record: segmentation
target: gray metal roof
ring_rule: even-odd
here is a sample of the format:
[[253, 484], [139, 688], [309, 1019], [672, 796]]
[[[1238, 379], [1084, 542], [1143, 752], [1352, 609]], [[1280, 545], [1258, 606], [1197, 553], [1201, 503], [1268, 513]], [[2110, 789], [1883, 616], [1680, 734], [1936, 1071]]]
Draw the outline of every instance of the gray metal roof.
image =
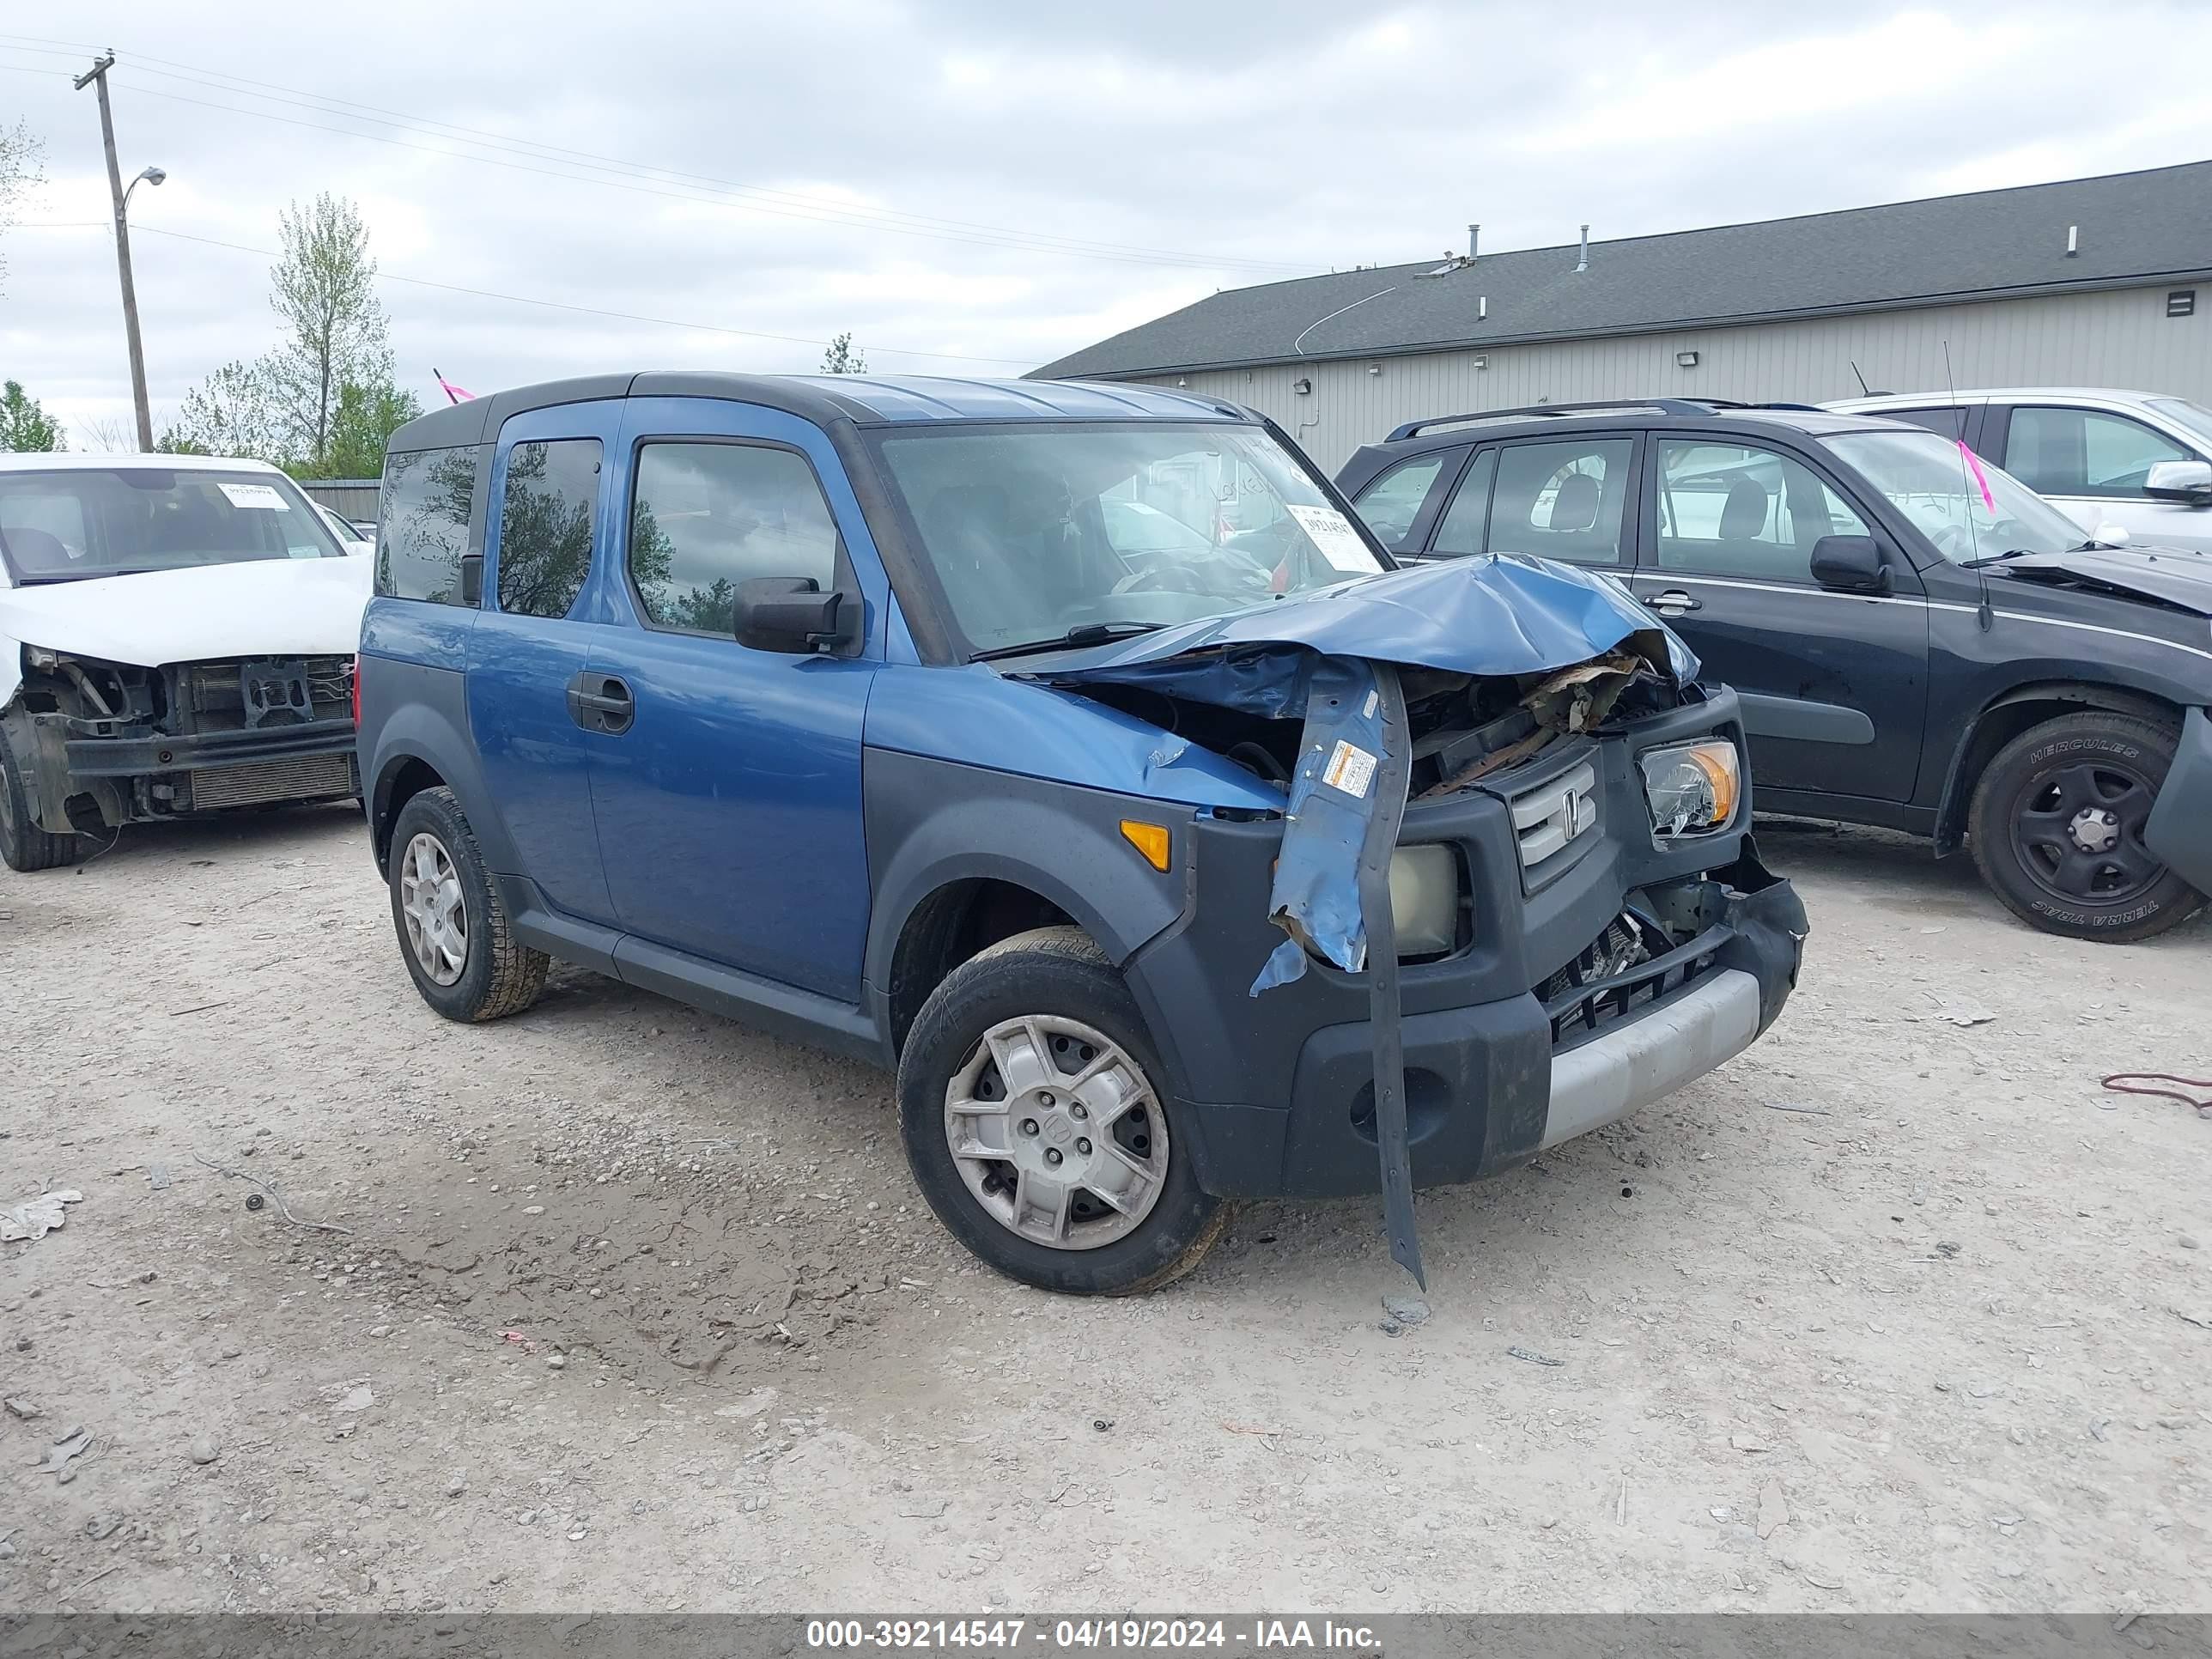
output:
[[[1033, 378], [1100, 378], [1626, 333], [2212, 276], [2212, 161], [2126, 173], [1591, 244], [1589, 269], [1577, 272], [1577, 245], [1487, 254], [1437, 274], [1439, 258], [1227, 290], [1036, 369]], [[2078, 227], [2078, 253], [2066, 255], [2069, 227]]]

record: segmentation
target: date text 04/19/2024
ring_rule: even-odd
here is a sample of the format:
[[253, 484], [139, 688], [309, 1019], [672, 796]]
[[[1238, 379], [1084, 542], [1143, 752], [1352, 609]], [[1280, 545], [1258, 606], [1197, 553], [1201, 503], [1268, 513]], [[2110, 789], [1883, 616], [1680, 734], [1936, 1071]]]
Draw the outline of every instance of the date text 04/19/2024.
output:
[[815, 1619], [805, 1623], [806, 1645], [817, 1650], [962, 1650], [988, 1654], [1045, 1650], [1168, 1650], [1185, 1649], [1238, 1650], [1261, 1654], [1328, 1650], [1354, 1655], [1377, 1652], [1376, 1634], [1370, 1627], [1322, 1619], [1256, 1619], [1238, 1626], [1221, 1618], [1161, 1618], [1043, 1619], [1040, 1618]]

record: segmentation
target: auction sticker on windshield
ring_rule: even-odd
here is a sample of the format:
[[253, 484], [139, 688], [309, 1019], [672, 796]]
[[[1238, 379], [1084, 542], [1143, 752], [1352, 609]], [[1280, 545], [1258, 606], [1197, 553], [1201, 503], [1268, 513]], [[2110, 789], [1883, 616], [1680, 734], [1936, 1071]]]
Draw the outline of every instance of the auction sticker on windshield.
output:
[[289, 505], [273, 487], [266, 484], [221, 482], [218, 486], [234, 507], [282, 511], [289, 511]]
[[1285, 504], [1329, 565], [1334, 569], [1350, 574], [1378, 574], [1382, 567], [1344, 515], [1331, 507]]

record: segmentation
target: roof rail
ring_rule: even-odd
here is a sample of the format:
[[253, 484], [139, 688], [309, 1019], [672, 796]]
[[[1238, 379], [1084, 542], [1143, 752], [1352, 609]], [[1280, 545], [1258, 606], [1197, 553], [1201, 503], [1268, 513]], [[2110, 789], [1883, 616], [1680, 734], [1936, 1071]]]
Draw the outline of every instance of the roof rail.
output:
[[1563, 404], [1549, 404], [1476, 411], [1407, 422], [1393, 429], [1383, 441], [1393, 443], [1430, 429], [1469, 422], [1528, 416], [1548, 417], [1601, 410], [1619, 411], [1650, 410], [1666, 414], [1699, 415], [1711, 412], [1715, 401], [1664, 398], [1627, 398]]

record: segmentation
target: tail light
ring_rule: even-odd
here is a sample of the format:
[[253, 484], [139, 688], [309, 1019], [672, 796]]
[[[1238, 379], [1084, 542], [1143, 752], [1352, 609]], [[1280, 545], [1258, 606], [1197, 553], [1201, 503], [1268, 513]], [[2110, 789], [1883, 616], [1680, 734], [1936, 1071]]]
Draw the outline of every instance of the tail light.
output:
[[361, 688], [362, 657], [357, 653], [355, 659], [351, 679], [351, 715], [353, 723], [358, 728], [361, 720]]

